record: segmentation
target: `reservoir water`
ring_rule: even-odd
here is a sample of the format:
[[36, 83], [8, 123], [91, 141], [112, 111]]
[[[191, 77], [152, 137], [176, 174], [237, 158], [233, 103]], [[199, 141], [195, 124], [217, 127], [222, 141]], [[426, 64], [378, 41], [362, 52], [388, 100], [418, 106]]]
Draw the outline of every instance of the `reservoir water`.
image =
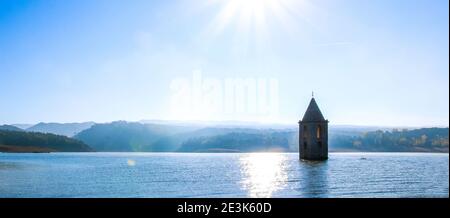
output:
[[49, 197], [53, 198], [70, 197], [110, 197], [117, 198], [140, 197], [150, 198], [161, 197], [312, 197], [449, 197], [449, 154], [403, 153], [330, 153], [329, 161], [321, 162], [299, 161], [296, 153], [167, 153], [66, 153], [20, 154], [0, 153], [0, 197]]

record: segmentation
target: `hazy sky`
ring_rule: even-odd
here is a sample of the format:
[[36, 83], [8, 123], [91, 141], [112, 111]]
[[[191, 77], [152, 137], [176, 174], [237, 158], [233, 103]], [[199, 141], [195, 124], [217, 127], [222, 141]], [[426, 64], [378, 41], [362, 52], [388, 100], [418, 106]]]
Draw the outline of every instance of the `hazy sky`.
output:
[[[0, 0], [0, 123], [72, 122], [155, 119], [214, 120], [247, 120], [294, 123], [302, 117], [313, 91], [324, 116], [333, 124], [423, 126], [437, 125], [449, 126], [449, 43], [449, 0], [211, 0], [155, 1], [89, 0], [10, 0]], [[275, 97], [271, 104], [275, 109], [269, 113], [212, 110], [206, 111], [189, 108], [184, 101], [196, 108], [195, 89], [201, 87], [201, 96], [208, 95], [219, 102], [226, 98], [195, 82], [199, 75], [214, 86], [224, 90], [227, 79], [243, 79], [247, 81], [272, 81], [277, 85], [270, 87]], [[254, 107], [259, 107], [255, 101], [244, 100]]]

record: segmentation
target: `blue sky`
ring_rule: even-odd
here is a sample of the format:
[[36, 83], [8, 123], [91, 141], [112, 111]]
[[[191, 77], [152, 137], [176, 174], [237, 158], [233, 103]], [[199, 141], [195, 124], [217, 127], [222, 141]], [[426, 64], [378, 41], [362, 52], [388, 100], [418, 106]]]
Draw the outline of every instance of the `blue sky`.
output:
[[[245, 0], [238, 3], [234, 0], [123, 1], [115, 0], [32, 0], [0, 0], [0, 123], [73, 122], [88, 121], [105, 122], [117, 120], [166, 119], [246, 120], [294, 123], [300, 119], [309, 102], [312, 90], [325, 116], [334, 124], [401, 126], [448, 126], [449, 120], [449, 22], [449, 2], [445, 0], [315, 0]], [[183, 117], [173, 114], [171, 83], [178, 78], [192, 79], [193, 71], [200, 71], [203, 78], [215, 78], [219, 83], [228, 78], [265, 78], [278, 80], [278, 112], [268, 120], [262, 115], [215, 112], [206, 117], [180, 105]]]

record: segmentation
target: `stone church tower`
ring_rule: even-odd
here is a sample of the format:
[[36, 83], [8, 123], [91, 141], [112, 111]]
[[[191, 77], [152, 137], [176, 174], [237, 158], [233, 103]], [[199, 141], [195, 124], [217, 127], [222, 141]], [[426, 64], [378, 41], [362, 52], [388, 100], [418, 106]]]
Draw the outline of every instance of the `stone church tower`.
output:
[[328, 159], [328, 120], [325, 120], [313, 96], [302, 120], [299, 121], [299, 145], [300, 159], [307, 160], [324, 160]]

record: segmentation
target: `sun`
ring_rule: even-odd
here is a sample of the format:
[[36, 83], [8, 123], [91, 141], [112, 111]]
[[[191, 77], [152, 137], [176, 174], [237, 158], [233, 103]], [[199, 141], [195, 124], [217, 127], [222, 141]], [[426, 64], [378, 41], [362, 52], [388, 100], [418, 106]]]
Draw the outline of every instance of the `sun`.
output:
[[220, 32], [224, 30], [230, 23], [235, 22], [241, 32], [253, 28], [256, 30], [260, 30], [265, 27], [268, 18], [275, 16], [279, 18], [288, 14], [285, 8], [291, 1], [287, 0], [229, 0], [227, 1], [218, 1], [218, 3], [222, 4], [222, 8], [214, 21], [217, 28], [216, 30]]
[[224, 36], [228, 37], [232, 43], [230, 49], [237, 52], [238, 54], [245, 53], [252, 49], [264, 49], [269, 47], [272, 42], [272, 35], [277, 33], [284, 32], [288, 35], [295, 35], [300, 32], [301, 26], [299, 20], [309, 20], [309, 16], [314, 10], [313, 5], [307, 0], [208, 0], [208, 5], [214, 12], [205, 31], [202, 35], [207, 38], [201, 42], [214, 42], [215, 39]]
[[[222, 31], [234, 22], [242, 30], [246, 30], [253, 29], [257, 31], [267, 27], [271, 23], [279, 24], [285, 27], [292, 24], [296, 17], [304, 18], [313, 8], [309, 1], [310, 0], [211, 0], [210, 4], [220, 4], [220, 9], [215, 19], [213, 19], [213, 24], [217, 27], [217, 31]], [[291, 26], [287, 28], [293, 28]]]
[[231, 13], [232, 14], [237, 14], [240, 16], [244, 18], [246, 17], [250, 17], [254, 19], [261, 19], [266, 11], [268, 9], [281, 6], [280, 5], [280, 1], [274, 0], [229, 0], [227, 9], [232, 9], [228, 11], [226, 11]]

